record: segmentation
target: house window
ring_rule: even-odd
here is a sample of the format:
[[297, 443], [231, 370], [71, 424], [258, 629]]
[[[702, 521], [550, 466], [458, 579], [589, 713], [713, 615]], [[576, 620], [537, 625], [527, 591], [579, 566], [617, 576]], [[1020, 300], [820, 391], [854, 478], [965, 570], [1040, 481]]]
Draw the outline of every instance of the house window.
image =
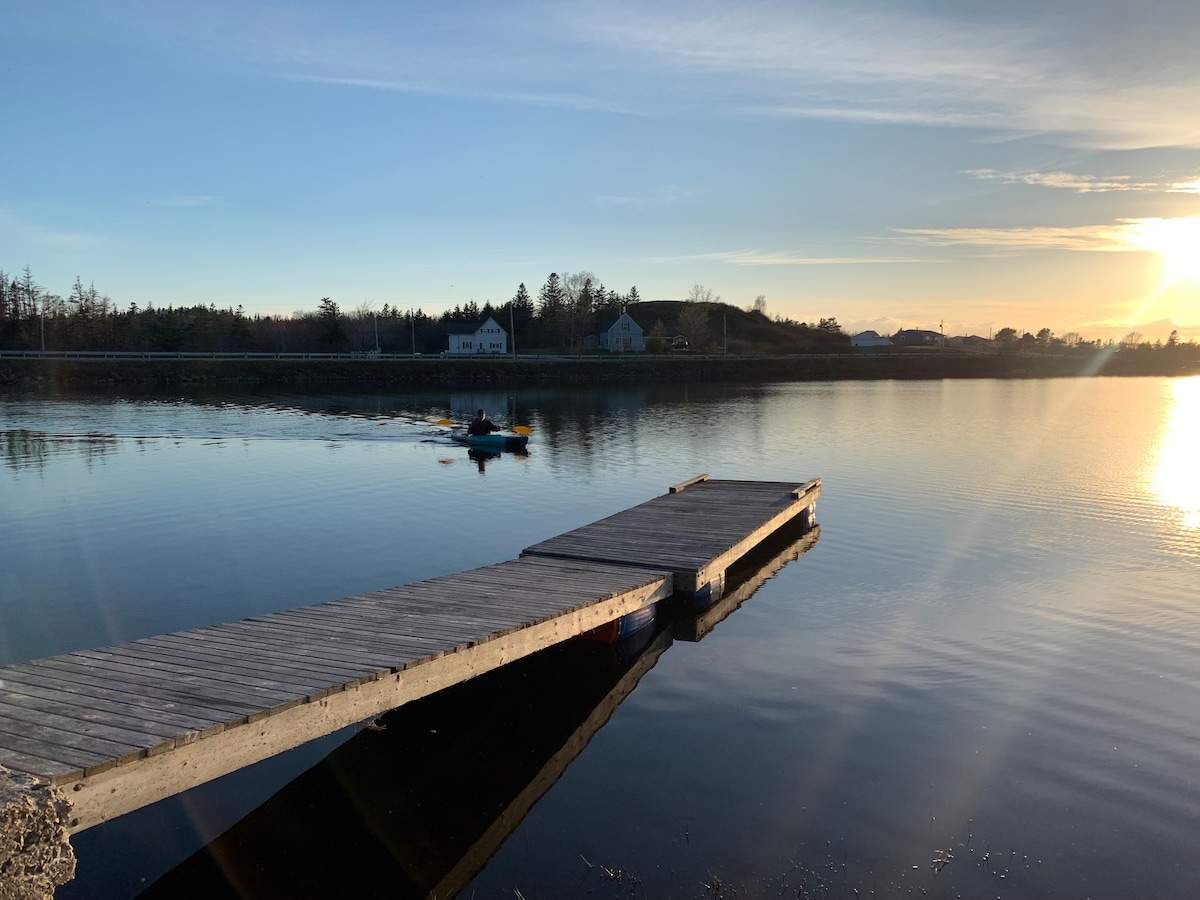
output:
[[629, 323], [627, 322], [622, 322], [622, 330], [628, 331], [629, 329]]

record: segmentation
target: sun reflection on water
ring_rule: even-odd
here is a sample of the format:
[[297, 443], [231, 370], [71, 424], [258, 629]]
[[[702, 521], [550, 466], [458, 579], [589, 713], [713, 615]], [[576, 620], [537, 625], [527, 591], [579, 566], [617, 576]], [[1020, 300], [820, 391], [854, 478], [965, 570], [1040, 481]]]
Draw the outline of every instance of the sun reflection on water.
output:
[[1153, 476], [1153, 487], [1161, 502], [1181, 511], [1183, 527], [1190, 529], [1200, 529], [1200, 468], [1195, 461], [1200, 460], [1200, 377], [1174, 380], [1172, 386], [1174, 403]]

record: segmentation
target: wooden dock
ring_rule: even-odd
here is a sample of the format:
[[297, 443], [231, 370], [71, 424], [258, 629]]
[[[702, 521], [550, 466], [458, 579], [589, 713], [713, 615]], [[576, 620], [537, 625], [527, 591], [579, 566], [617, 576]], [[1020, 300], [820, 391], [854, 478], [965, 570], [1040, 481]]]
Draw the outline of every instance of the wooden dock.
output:
[[820, 490], [820, 480], [816, 478], [799, 488], [776, 482], [717, 481], [701, 476], [672, 487], [667, 495], [527, 548], [522, 555], [668, 568], [674, 574], [676, 591], [697, 594], [714, 588], [720, 591], [726, 569], [798, 515], [811, 524]]
[[74, 833], [475, 676], [592, 629], [681, 591], [696, 594], [721, 591], [726, 569], [796, 518], [811, 525], [821, 483], [815, 479], [800, 487], [778, 482], [712, 481], [702, 475], [649, 502], [526, 549], [520, 558], [466, 572], [280, 613], [0, 668], [0, 780], [9, 786], [48, 782], [58, 818], [64, 797], [70, 806], [64, 829]]
[[[669, 615], [669, 627], [637, 633], [618, 645], [570, 641], [487, 675], [392, 711], [381, 718], [384, 730], [362, 730], [139, 894], [145, 900], [193, 895], [209, 897], [387, 896], [401, 900], [433, 900], [460, 895], [675, 641], [701, 641], [784, 566], [809, 550], [819, 540], [820, 528], [789, 526], [730, 570], [723, 597], [683, 603]], [[296, 867], [296, 858], [334, 860], [329, 866]]]

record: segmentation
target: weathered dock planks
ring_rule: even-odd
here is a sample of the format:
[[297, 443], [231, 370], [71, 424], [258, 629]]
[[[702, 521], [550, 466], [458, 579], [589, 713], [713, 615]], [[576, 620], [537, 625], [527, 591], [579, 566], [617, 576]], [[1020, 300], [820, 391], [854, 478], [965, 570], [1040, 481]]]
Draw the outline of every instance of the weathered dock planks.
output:
[[528, 548], [517, 560], [299, 609], [0, 668], [0, 768], [55, 785], [72, 802], [68, 831], [79, 831], [541, 650], [682, 591], [695, 594], [722, 587], [726, 569], [796, 517], [810, 524], [821, 484], [815, 479], [798, 488], [779, 482], [712, 481], [701, 475], [640, 506]]
[[281, 613], [0, 668], [0, 765], [41, 778], [67, 789], [74, 808], [69, 828], [77, 831], [392, 708], [582, 632], [672, 594], [670, 573], [633, 567], [519, 559], [468, 572]]
[[725, 570], [796, 516], [811, 522], [822, 485], [817, 478], [798, 488], [788, 483], [712, 480], [703, 475], [672, 487], [668, 494], [527, 548], [522, 555], [665, 567], [674, 572], [676, 590], [694, 594], [722, 586]]

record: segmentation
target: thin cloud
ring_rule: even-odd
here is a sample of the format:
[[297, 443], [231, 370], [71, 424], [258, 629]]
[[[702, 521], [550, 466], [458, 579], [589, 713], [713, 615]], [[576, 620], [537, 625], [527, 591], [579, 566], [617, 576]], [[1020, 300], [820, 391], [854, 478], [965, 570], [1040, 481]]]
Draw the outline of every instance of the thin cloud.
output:
[[1117, 219], [1114, 224], [1059, 227], [974, 228], [922, 229], [897, 228], [892, 230], [903, 236], [898, 240], [936, 247], [972, 246], [1016, 250], [1058, 250], [1096, 252], [1122, 252], [1160, 249], [1158, 236], [1173, 222], [1182, 221], [1156, 218]]
[[654, 192], [647, 196], [603, 195], [594, 198], [593, 202], [597, 205], [603, 207], [633, 207], [670, 206], [694, 196], [697, 192], [695, 189], [675, 184], [666, 184], [658, 187]]
[[210, 195], [179, 195], [170, 197], [155, 198], [148, 201], [151, 205], [170, 207], [203, 207], [215, 205], [218, 198]]
[[883, 264], [931, 262], [932, 261], [909, 257], [816, 257], [798, 256], [782, 253], [769, 253], [747, 250], [745, 251], [728, 251], [688, 255], [653, 257], [643, 258], [643, 262], [663, 264], [703, 261], [725, 262], [737, 266], [783, 266]]
[[1146, 182], [1134, 181], [1133, 177], [1124, 175], [1103, 177], [1085, 174], [1077, 175], [1065, 172], [1001, 172], [991, 169], [973, 169], [964, 173], [976, 179], [998, 181], [1005, 184], [1020, 184], [1071, 190], [1082, 193], [1125, 191], [1168, 191], [1176, 188], [1157, 182]]
[[593, 202], [597, 205], [603, 207], [637, 207], [644, 206], [646, 202], [643, 198], [628, 196], [604, 195], [594, 198]]
[[89, 234], [67, 231], [28, 222], [15, 215], [11, 210], [0, 208], [0, 231], [7, 231], [28, 242], [59, 247], [78, 248], [93, 246], [99, 242], [99, 238]]
[[645, 114], [644, 110], [612, 101], [569, 94], [552, 94], [541, 92], [484, 90], [474, 86], [453, 86], [409, 80], [395, 80], [298, 74], [283, 76], [292, 81], [364, 88], [394, 93], [413, 94], [498, 103], [509, 103], [527, 106], [557, 107], [583, 111], [593, 111], [636, 115]]
[[1200, 194], [1200, 177], [1194, 180], [1186, 182], [1181, 182], [1173, 184], [1167, 191], [1173, 193], [1191, 193]]

